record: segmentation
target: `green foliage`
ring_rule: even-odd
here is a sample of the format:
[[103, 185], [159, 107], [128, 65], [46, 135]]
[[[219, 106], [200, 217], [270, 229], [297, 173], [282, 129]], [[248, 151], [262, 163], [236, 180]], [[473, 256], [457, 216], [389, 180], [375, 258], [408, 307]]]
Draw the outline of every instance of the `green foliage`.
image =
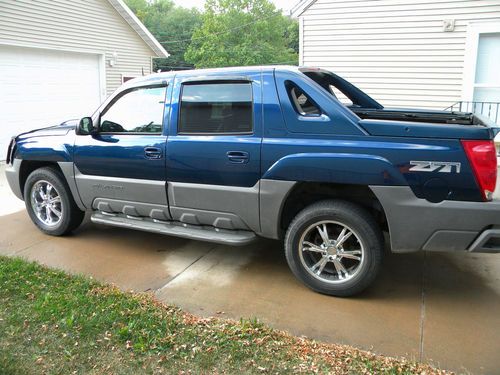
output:
[[288, 23], [286, 27], [285, 34], [286, 43], [287, 47], [291, 49], [298, 55], [299, 53], [299, 25], [297, 20], [292, 18], [287, 18], [287, 23]]
[[296, 22], [284, 16], [267, 0], [207, 0], [202, 18], [203, 22], [201, 26], [195, 30], [185, 56], [186, 61], [193, 63], [197, 68], [248, 65], [271, 64], [293, 64], [297, 63], [298, 36]]
[[283, 16], [269, 0], [208, 0], [205, 6], [205, 13], [200, 13], [196, 8], [188, 9], [174, 5], [173, 0], [125, 0], [129, 7], [170, 54], [169, 58], [154, 59], [154, 70], [166, 70], [196, 67], [220, 67], [225, 66], [271, 64], [278, 63], [296, 64], [298, 60], [298, 24], [296, 20]]
[[[167, 51], [171, 56], [168, 58], [153, 59], [154, 64], [153, 69], [169, 70], [179, 68], [193, 67], [184, 60], [184, 54], [190, 42], [189, 42], [193, 32], [201, 23], [201, 15], [199, 11], [194, 8], [190, 9], [177, 6], [170, 0], [155, 0], [151, 1], [141, 0], [126, 0], [127, 4], [130, 8]], [[179, 43], [171, 43], [180, 39], [186, 41]]]
[[126, 0], [127, 5], [144, 24], [144, 17], [145, 17], [147, 13], [148, 3], [146, 0]]
[[[201, 15], [199, 11], [195, 9], [187, 9], [180, 7], [175, 7], [168, 13], [168, 17], [158, 20], [152, 24], [158, 25], [158, 28], [153, 27], [150, 29], [171, 55], [168, 59], [156, 59], [157, 68], [164, 70], [170, 70], [169, 67], [178, 67], [182, 68], [194, 66], [185, 61], [184, 55], [190, 43], [190, 39], [195, 29], [201, 25]], [[179, 39], [184, 40], [178, 43], [171, 43], [174, 41], [178, 41]]]

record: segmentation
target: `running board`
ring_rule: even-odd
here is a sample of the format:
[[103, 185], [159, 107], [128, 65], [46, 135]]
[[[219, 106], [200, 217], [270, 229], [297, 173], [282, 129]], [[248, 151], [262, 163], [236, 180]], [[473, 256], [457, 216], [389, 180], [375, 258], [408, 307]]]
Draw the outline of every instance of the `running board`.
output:
[[166, 221], [153, 219], [142, 217], [135, 217], [118, 213], [96, 212], [91, 215], [91, 222], [98, 224], [102, 224], [145, 231], [150, 232], [203, 241], [232, 245], [245, 245], [254, 241], [257, 237], [253, 232], [241, 230], [230, 230], [217, 228], [209, 226], [203, 226], [191, 225], [175, 221]]

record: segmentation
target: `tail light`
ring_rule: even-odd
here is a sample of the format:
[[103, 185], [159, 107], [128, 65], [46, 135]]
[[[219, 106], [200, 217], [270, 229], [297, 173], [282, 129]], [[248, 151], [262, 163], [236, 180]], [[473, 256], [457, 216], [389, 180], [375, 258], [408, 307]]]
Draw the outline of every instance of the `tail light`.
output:
[[477, 140], [462, 140], [461, 142], [471, 165], [477, 182], [481, 190], [482, 196], [485, 201], [491, 200], [496, 186], [497, 172], [497, 163], [496, 150], [492, 140], [483, 141]]

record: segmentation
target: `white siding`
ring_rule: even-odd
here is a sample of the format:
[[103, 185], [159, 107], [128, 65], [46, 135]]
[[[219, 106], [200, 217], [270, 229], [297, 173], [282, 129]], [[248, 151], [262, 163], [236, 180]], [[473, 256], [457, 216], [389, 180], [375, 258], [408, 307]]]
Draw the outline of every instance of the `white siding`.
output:
[[[106, 64], [105, 73], [107, 95], [113, 92], [121, 83], [121, 75], [138, 76], [151, 73], [151, 57], [156, 55], [140, 36], [131, 27], [107, 0], [0, 0], [0, 44], [82, 52], [88, 52], [105, 55]], [[116, 63], [113, 67], [109, 66], [108, 61], [116, 51], [117, 56]]]
[[[385, 106], [396, 107], [415, 107], [443, 109], [461, 99], [467, 24], [471, 22], [500, 20], [500, 0], [317, 0], [302, 15], [301, 39], [303, 43], [301, 61], [305, 66], [318, 66], [332, 70], [361, 88]], [[443, 32], [444, 19], [455, 19], [455, 28], [453, 32]]]

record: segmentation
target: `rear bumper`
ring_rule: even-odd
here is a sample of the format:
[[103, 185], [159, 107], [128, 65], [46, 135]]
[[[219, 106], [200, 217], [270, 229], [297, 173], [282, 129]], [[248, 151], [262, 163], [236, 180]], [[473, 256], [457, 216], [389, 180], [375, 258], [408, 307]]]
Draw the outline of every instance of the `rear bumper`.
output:
[[484, 202], [445, 201], [438, 203], [431, 203], [423, 199], [416, 198], [412, 191], [409, 187], [397, 186], [370, 186], [372, 190], [383, 206], [389, 227], [392, 251], [400, 253], [412, 252], [421, 250], [432, 251], [462, 251], [495, 253], [500, 252], [500, 201]]
[[472, 252], [496, 253], [500, 253], [500, 227], [495, 229], [488, 229], [482, 232], [473, 243], [469, 246], [468, 250]]

